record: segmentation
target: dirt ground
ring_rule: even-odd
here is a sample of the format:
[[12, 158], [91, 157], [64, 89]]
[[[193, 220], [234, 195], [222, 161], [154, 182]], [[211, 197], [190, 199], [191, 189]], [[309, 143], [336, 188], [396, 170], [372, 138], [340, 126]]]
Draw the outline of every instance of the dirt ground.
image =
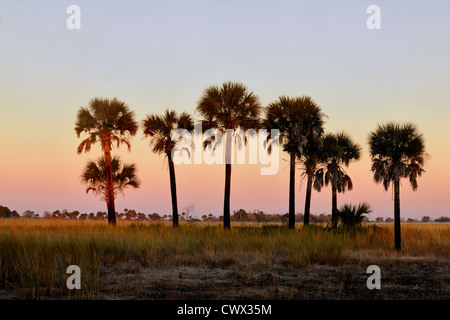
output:
[[[286, 261], [263, 262], [250, 259], [238, 259], [236, 263], [216, 266], [206, 265], [150, 265], [130, 261], [104, 265], [99, 277], [99, 290], [89, 298], [105, 300], [144, 300], [148, 299], [171, 300], [307, 300], [370, 300], [376, 299], [391, 300], [435, 300], [450, 299], [450, 261], [446, 259], [419, 257], [400, 257], [392, 258], [369, 256], [365, 253], [351, 253], [345, 261], [334, 265], [320, 264], [312, 264], [296, 267]], [[371, 274], [367, 274], [367, 267], [373, 264], [379, 265], [381, 272], [381, 289], [367, 289], [367, 279]], [[23, 299], [19, 289], [12, 287], [0, 291], [0, 299]], [[55, 288], [50, 297], [41, 296], [40, 299], [67, 299], [64, 293]]]
[[200, 299], [215, 300], [234, 300], [238, 299], [261, 300], [332, 299], [387, 299], [391, 300], [400, 299], [440, 300], [450, 298], [450, 262], [411, 257], [384, 261], [378, 264], [381, 271], [381, 289], [368, 290], [367, 279], [371, 274], [367, 273], [368, 264], [355, 260], [336, 265], [327, 265], [313, 264], [302, 267], [294, 268], [288, 264], [279, 264], [263, 267], [249, 263], [229, 266], [225, 268], [215, 267], [181, 266], [154, 268], [145, 267], [131, 268], [127, 264], [106, 267], [102, 281], [102, 299], [165, 299], [196, 300]]

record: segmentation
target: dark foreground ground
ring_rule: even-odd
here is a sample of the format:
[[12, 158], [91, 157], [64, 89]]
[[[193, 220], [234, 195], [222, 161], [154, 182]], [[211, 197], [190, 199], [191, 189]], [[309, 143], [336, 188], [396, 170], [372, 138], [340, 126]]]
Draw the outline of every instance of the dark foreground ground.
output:
[[[418, 257], [401, 257], [403, 258], [387, 259], [378, 262], [381, 272], [381, 289], [369, 290], [366, 285], [368, 277], [367, 268], [371, 263], [352, 258], [335, 265], [311, 264], [295, 268], [288, 263], [279, 262], [262, 266], [251, 261], [240, 261], [239, 265], [229, 265], [225, 267], [201, 266], [144, 266], [140, 263], [123, 263], [104, 265], [99, 278], [98, 292], [89, 298], [106, 300], [115, 299], [134, 300], [143, 299], [196, 300], [200, 299], [213, 300], [234, 300], [238, 299], [259, 300], [286, 300], [307, 299], [322, 300], [348, 299], [423, 300], [435, 300], [450, 299], [450, 264], [448, 260], [427, 259]], [[23, 299], [20, 288], [11, 288], [0, 290], [0, 299]], [[51, 299], [65, 299], [70, 298], [54, 290]], [[48, 299], [44, 295], [40, 299]]]
[[366, 282], [370, 274], [366, 273], [368, 265], [351, 263], [332, 266], [312, 264], [295, 270], [288, 266], [277, 266], [268, 270], [258, 270], [249, 265], [224, 269], [220, 268], [181, 267], [154, 269], [143, 268], [132, 273], [128, 270], [115, 267], [111, 267], [104, 280], [104, 299], [240, 299], [269, 299], [273, 300], [306, 299], [419, 299], [450, 299], [450, 282], [449, 263], [414, 260], [389, 262], [379, 265], [381, 272], [381, 289], [368, 290]]

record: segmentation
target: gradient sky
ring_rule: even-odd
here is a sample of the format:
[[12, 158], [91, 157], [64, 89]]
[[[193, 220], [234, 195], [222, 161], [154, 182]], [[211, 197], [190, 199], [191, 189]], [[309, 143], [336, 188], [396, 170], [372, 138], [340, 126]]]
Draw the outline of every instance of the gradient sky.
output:
[[[0, 204], [21, 212], [29, 208], [41, 214], [46, 210], [66, 209], [87, 212], [107, 211], [105, 204], [91, 194], [86, 195], [85, 188], [80, 182], [81, 171], [87, 160], [101, 155], [99, 144], [89, 154], [76, 155], [76, 149], [81, 140], [75, 136], [74, 123], [78, 109], [94, 97], [116, 97], [128, 103], [140, 122], [148, 113], [161, 113], [167, 108], [193, 112], [203, 89], [229, 80], [242, 82], [259, 96], [265, 106], [280, 95], [310, 95], [327, 115], [326, 130], [330, 132], [345, 130], [362, 146], [362, 159], [347, 169], [354, 182], [354, 190], [338, 196], [338, 205], [367, 201], [374, 208], [371, 217], [393, 217], [393, 194], [373, 182], [366, 136], [379, 124], [386, 121], [414, 121], [424, 135], [429, 157], [417, 191], [413, 192], [407, 180], [403, 181], [401, 192], [402, 217], [449, 216], [450, 200], [450, 125], [450, 0], [416, 1], [299, 1], [205, 1], [97, 1], [26, 1], [0, 0]], [[141, 130], [133, 140], [131, 154], [124, 147], [113, 151], [126, 161], [136, 163], [142, 186], [136, 191], [130, 190], [116, 200], [117, 211], [130, 208], [147, 213], [171, 214], [168, 168], [164, 158], [151, 152]], [[260, 176], [260, 165], [234, 165], [232, 174], [231, 209], [259, 209], [271, 213], [284, 213], [288, 211], [289, 174], [287, 156], [282, 153], [278, 175]], [[194, 204], [194, 216], [212, 213], [217, 216], [223, 213], [224, 165], [178, 165], [176, 169], [180, 209]], [[313, 192], [311, 209], [313, 214], [330, 213], [332, 192], [326, 187], [321, 193]], [[381, 7], [381, 30], [368, 30], [366, 8], [373, 3]], [[71, 3], [81, 7], [81, 30], [68, 30], [66, 9]], [[303, 212], [306, 182], [300, 179], [300, 170], [297, 176], [296, 212]]]

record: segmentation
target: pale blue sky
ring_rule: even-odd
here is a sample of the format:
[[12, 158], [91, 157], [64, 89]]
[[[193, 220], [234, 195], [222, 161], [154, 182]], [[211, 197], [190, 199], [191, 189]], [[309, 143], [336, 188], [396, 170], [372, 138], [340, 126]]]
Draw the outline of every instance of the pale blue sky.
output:
[[[168, 107], [192, 112], [203, 89], [210, 85], [230, 80], [243, 82], [260, 97], [264, 105], [284, 94], [295, 95], [310, 94], [328, 116], [327, 131], [346, 129], [363, 147], [363, 160], [354, 166], [357, 173], [367, 171], [361, 179], [371, 182], [366, 142], [367, 135], [378, 123], [389, 120], [414, 121], [424, 133], [432, 159], [422, 186], [411, 198], [419, 198], [423, 206], [411, 205], [411, 215], [422, 216], [424, 211], [432, 209], [427, 215], [447, 215], [450, 203], [444, 190], [431, 194], [423, 191], [430, 186], [448, 184], [450, 175], [446, 167], [450, 144], [450, 127], [447, 123], [450, 115], [450, 0], [416, 1], [194, 1], [24, 1], [0, 0], [0, 148], [4, 151], [0, 165], [13, 168], [0, 174], [0, 179], [9, 182], [22, 171], [13, 167], [26, 154], [39, 164], [62, 158], [79, 165], [69, 177], [82, 192], [78, 176], [86, 157], [77, 157], [74, 151], [78, 142], [73, 131], [76, 111], [94, 96], [117, 97], [127, 102], [136, 112], [139, 121], [149, 112], [160, 112]], [[32, 189], [27, 189], [25, 180], [21, 185], [28, 200], [15, 196], [20, 190], [0, 186], [0, 203], [22, 211], [29, 208], [38, 210], [64, 208], [45, 204], [52, 199], [33, 199]], [[81, 9], [81, 30], [67, 30], [66, 25], [66, 7], [76, 3]], [[381, 9], [381, 30], [369, 30], [366, 26], [366, 7], [376, 3]], [[87, 200], [81, 191], [78, 199], [68, 190], [60, 202], [70, 209]], [[222, 183], [220, 179], [217, 206], [202, 205], [200, 200], [193, 200], [199, 211], [221, 211]], [[137, 136], [133, 152], [138, 155], [150, 154], [146, 143]], [[287, 211], [287, 194], [283, 205], [262, 204], [254, 207], [271, 211]], [[379, 215], [390, 216], [392, 204], [389, 200], [385, 207], [374, 200], [374, 206], [379, 208]], [[303, 211], [304, 190], [299, 184], [297, 211]], [[370, 201], [355, 191], [348, 198], [351, 202]], [[328, 198], [313, 208], [319, 213], [329, 207]], [[232, 194], [232, 209], [243, 207], [253, 209], [250, 203], [234, 203]], [[29, 169], [30, 178], [40, 179], [36, 171]], [[53, 168], [58, 167], [63, 176], [64, 165], [55, 163]], [[381, 186], [373, 186], [375, 192], [384, 193]], [[154, 210], [171, 209], [169, 203]], [[86, 211], [94, 204], [103, 209], [97, 202], [89, 202]], [[146, 161], [138, 158], [138, 165], [144, 166]], [[411, 188], [405, 183], [405, 193]]]

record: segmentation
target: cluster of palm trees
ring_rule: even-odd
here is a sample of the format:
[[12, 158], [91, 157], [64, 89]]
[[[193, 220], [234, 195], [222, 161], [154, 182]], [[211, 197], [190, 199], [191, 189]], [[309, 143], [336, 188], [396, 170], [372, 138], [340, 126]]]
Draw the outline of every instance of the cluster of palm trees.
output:
[[[138, 128], [134, 113], [125, 102], [121, 101], [116, 98], [112, 99], [93, 98], [89, 103], [88, 107], [81, 107], [78, 112], [74, 130], [79, 138], [82, 132], [89, 136], [81, 142], [77, 149], [78, 154], [90, 151], [93, 144], [99, 142], [105, 155], [96, 161], [89, 161], [82, 175], [82, 181], [86, 182], [89, 186], [85, 192], [92, 191], [102, 194], [107, 205], [108, 217], [108, 222], [113, 225], [116, 225], [115, 198], [118, 190], [123, 190], [126, 186], [139, 187], [139, 182], [136, 177], [134, 165], [123, 165], [118, 157], [111, 160], [111, 152], [114, 142], [118, 148], [122, 144], [126, 144], [129, 150], [131, 149], [130, 140], [130, 136], [136, 135]], [[116, 179], [119, 175], [123, 176], [121, 180]]]
[[[312, 98], [306, 95], [297, 97], [281, 96], [266, 107], [262, 106], [257, 95], [247, 89], [244, 84], [233, 82], [226, 82], [219, 86], [210, 86], [203, 91], [195, 110], [201, 117], [203, 131], [214, 129], [226, 135], [225, 187], [223, 213], [223, 225], [225, 229], [230, 229], [231, 148], [235, 138], [232, 134], [233, 130], [263, 129], [276, 129], [279, 134], [273, 137], [269, 132], [266, 145], [269, 152], [276, 145], [281, 145], [290, 158], [289, 207], [289, 228], [295, 228], [295, 172], [297, 164], [301, 165], [307, 184], [304, 218], [304, 224], [308, 226], [309, 220], [312, 188], [320, 191], [323, 186], [332, 185], [332, 225], [336, 226], [340, 216], [337, 206], [337, 194], [353, 188], [352, 180], [344, 170], [351, 162], [359, 159], [361, 155], [361, 147], [345, 132], [325, 133], [323, 120], [326, 116]], [[75, 129], [78, 138], [84, 132], [88, 137], [78, 146], [78, 153], [90, 150], [93, 143], [100, 142], [104, 156], [96, 161], [89, 161], [82, 175], [82, 181], [88, 185], [87, 192], [91, 190], [103, 196], [108, 208], [108, 222], [115, 226], [116, 220], [114, 201], [116, 194], [123, 191], [126, 187], [138, 188], [140, 184], [134, 164], [123, 164], [118, 157], [111, 158], [111, 152], [114, 143], [118, 147], [125, 143], [130, 151], [130, 137], [136, 135], [139, 125], [127, 104], [117, 99], [93, 98], [87, 107], [81, 107], [78, 112]], [[425, 150], [423, 137], [413, 123], [402, 124], [393, 122], [380, 125], [369, 136], [370, 155], [372, 160], [372, 170], [375, 182], [382, 183], [386, 190], [392, 182], [395, 192], [394, 218], [395, 226], [395, 247], [400, 250], [400, 178], [409, 178], [414, 191], [417, 187], [417, 177], [423, 173]], [[180, 114], [172, 110], [166, 110], [163, 115], [149, 114], [142, 122], [143, 133], [150, 139], [153, 152], [166, 156], [169, 165], [170, 183], [174, 227], [178, 227], [178, 211], [174, 162], [172, 157], [173, 151], [182, 140], [173, 133], [179, 129], [194, 130], [194, 122], [192, 116], [184, 111]], [[207, 139], [204, 143], [203, 148], [215, 148], [223, 142]], [[370, 210], [364, 207], [357, 209]], [[356, 208], [345, 208], [350, 211]]]

